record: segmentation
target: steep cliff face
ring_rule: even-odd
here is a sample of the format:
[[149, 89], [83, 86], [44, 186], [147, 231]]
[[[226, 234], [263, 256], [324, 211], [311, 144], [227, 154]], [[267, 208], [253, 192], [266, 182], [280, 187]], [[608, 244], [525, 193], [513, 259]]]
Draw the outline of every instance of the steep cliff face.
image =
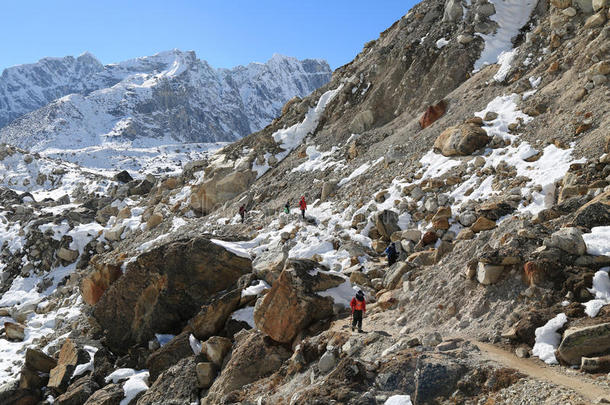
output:
[[175, 50], [103, 67], [89, 55], [59, 60], [45, 59], [38, 64], [6, 69], [0, 84], [0, 104], [5, 118], [1, 122], [9, 125], [0, 130], [0, 139], [5, 142], [38, 151], [48, 148], [71, 149], [89, 147], [111, 142], [133, 142], [145, 145], [173, 142], [204, 142], [233, 141], [265, 126], [280, 113], [282, 105], [292, 97], [303, 97], [327, 82], [331, 74], [327, 62], [315, 60], [299, 61], [293, 58], [277, 55], [265, 64], [255, 63], [229, 70], [212, 68], [207, 62], [197, 59], [194, 53]]

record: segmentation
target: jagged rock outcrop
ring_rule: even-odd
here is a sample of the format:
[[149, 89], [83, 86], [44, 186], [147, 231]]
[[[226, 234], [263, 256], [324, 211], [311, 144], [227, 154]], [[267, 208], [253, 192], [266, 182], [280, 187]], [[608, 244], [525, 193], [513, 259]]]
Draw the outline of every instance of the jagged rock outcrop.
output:
[[180, 329], [212, 295], [233, 285], [240, 276], [251, 271], [251, 260], [236, 255], [205, 238], [195, 238], [166, 244], [142, 254], [127, 265], [125, 274], [112, 284], [95, 306], [93, 313], [100, 324], [107, 332], [106, 336], [108, 346], [119, 352], [134, 343], [144, 343], [151, 339], [155, 333], [170, 333]]
[[247, 332], [243, 331], [236, 335], [236, 341], [231, 358], [222, 370], [222, 372], [210, 388], [206, 400], [212, 403], [218, 403], [223, 396], [279, 369], [283, 362], [290, 357], [291, 352], [282, 345], [272, 341], [262, 333], [254, 331]]
[[323, 297], [315, 293], [337, 286], [345, 281], [340, 277], [319, 272], [317, 263], [308, 261], [289, 260], [279, 277], [267, 294], [257, 303], [254, 313], [254, 319], [258, 328], [275, 341], [285, 343], [289, 343], [304, 329], [315, 321], [327, 318], [333, 314], [333, 300], [328, 297]]

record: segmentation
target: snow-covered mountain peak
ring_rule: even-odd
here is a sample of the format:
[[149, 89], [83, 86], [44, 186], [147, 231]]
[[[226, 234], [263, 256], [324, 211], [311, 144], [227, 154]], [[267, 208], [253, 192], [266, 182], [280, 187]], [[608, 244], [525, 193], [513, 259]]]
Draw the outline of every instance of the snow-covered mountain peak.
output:
[[[269, 124], [280, 112], [283, 105], [294, 96], [304, 97], [330, 80], [331, 71], [326, 61], [302, 60], [277, 54], [264, 64], [251, 64], [230, 69], [216, 69], [203, 60], [198, 59], [195, 52], [174, 49], [148, 56], [136, 58], [103, 66], [88, 52], [76, 58], [46, 59], [40, 65], [22, 65], [19, 69], [25, 72], [18, 81], [12, 77], [0, 79], [0, 140], [33, 151], [67, 149], [75, 151], [115, 143], [143, 146], [165, 143], [234, 141]], [[46, 66], [59, 60], [67, 67]], [[42, 82], [36, 77], [42, 67], [45, 73]], [[74, 162], [85, 163], [82, 159], [75, 157]]]

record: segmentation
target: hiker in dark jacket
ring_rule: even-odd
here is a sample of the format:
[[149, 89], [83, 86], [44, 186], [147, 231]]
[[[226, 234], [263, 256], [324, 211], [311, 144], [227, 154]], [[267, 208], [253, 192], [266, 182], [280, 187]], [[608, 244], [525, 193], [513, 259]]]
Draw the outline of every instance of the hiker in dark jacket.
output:
[[241, 222], [244, 223], [245, 219], [246, 209], [244, 205], [241, 205], [239, 209], [239, 214], [241, 217]]
[[392, 242], [385, 250], [388, 260], [388, 266], [392, 266], [397, 260], [398, 258], [398, 254], [394, 242]]
[[305, 211], [307, 208], [307, 204], [304, 196], [302, 196], [300, 201], [299, 202], [299, 206], [302, 213], [302, 217], [304, 220], [305, 216]]
[[352, 332], [357, 325], [358, 328], [358, 332], [363, 332], [362, 327], [362, 322], [363, 316], [366, 311], [366, 302], [363, 291], [359, 290], [356, 294], [356, 296], [351, 300], [350, 305], [352, 312]]

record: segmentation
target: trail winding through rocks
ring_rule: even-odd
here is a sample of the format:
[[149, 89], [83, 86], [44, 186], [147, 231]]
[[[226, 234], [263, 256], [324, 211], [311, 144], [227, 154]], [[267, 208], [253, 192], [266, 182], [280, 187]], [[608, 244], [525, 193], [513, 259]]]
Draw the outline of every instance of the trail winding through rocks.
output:
[[515, 369], [535, 379], [544, 380], [556, 385], [560, 385], [572, 390], [591, 401], [603, 398], [610, 400], [610, 391], [606, 390], [602, 387], [586, 381], [577, 375], [569, 376], [562, 373], [550, 367], [541, 366], [533, 359], [528, 359], [520, 358], [512, 353], [491, 344], [474, 341], [472, 343], [480, 349], [482, 358], [502, 364], [504, 366]]
[[[542, 364], [534, 358], [519, 358], [515, 354], [495, 345], [472, 340], [461, 336], [448, 336], [445, 338], [461, 338], [478, 347], [480, 351], [480, 357], [484, 360], [492, 361], [505, 367], [514, 369], [533, 379], [542, 380], [566, 388], [575, 392], [592, 403], [602, 398], [610, 401], [610, 390], [589, 381], [584, 377], [577, 374], [569, 375], [562, 371], [561, 367], [553, 367]], [[382, 331], [390, 334], [395, 337], [399, 336], [399, 326], [384, 318], [367, 316], [365, 316], [363, 328], [369, 331]], [[334, 322], [330, 329], [340, 331], [348, 331], [352, 321], [348, 317]]]

